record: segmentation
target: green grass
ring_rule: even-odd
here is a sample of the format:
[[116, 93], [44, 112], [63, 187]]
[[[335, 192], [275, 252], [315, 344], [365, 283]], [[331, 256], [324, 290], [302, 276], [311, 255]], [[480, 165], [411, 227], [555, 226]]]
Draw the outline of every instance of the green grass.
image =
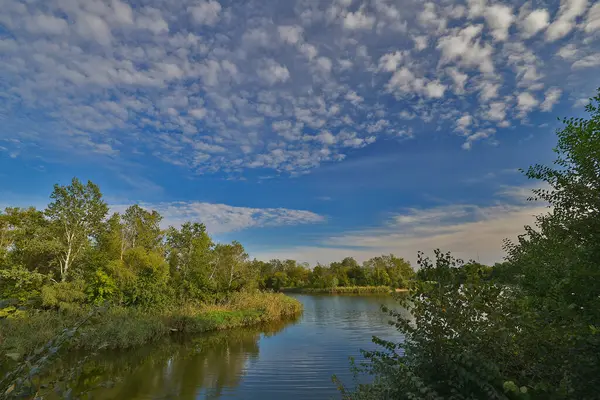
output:
[[[174, 332], [197, 333], [235, 328], [276, 321], [295, 316], [302, 312], [302, 303], [281, 293], [239, 293], [231, 296], [225, 304], [217, 306], [211, 305], [185, 305], [159, 311], [145, 311], [135, 308], [113, 307], [95, 317], [80, 329], [80, 335], [73, 339], [68, 349], [95, 350], [99, 348], [124, 349], [138, 346], [164, 337]], [[87, 310], [77, 309], [68, 312], [52, 311], [40, 311], [0, 320], [0, 360], [4, 359], [7, 353], [23, 355], [28, 354], [49, 341], [64, 329], [72, 326], [86, 314]]]
[[332, 294], [357, 294], [380, 293], [390, 293], [393, 291], [387, 286], [350, 286], [346, 287], [326, 288], [285, 288], [281, 290], [284, 292], [290, 293], [325, 294], [325, 293]]

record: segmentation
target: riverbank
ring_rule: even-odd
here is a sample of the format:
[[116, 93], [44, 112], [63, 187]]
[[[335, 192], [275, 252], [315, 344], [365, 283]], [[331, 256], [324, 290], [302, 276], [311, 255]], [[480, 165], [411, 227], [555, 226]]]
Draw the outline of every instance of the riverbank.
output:
[[[287, 293], [321, 294], [385, 294], [394, 293], [394, 291], [387, 286], [351, 286], [347, 287], [323, 288], [282, 288], [280, 292]], [[395, 292], [402, 291], [404, 289], [396, 289]]]
[[[223, 305], [189, 305], [157, 311], [146, 311], [136, 308], [112, 307], [91, 319], [80, 329], [80, 334], [72, 339], [68, 349], [96, 350], [100, 348], [123, 349], [138, 346], [164, 337], [174, 333], [192, 334], [255, 325], [294, 317], [302, 313], [302, 304], [297, 300], [280, 293], [239, 293], [234, 295]], [[77, 309], [68, 312], [50, 311], [40, 311], [0, 321], [0, 354], [21, 358], [46, 343], [65, 329], [72, 328], [89, 310]]]

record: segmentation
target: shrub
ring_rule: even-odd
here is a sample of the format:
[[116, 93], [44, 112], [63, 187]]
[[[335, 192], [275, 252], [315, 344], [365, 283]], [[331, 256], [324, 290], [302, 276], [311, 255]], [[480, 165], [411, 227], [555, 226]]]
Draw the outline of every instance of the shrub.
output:
[[82, 280], [74, 280], [76, 281], [68, 282], [53, 283], [43, 286], [41, 290], [42, 306], [48, 308], [53, 308], [61, 310], [72, 310], [86, 301], [87, 297], [85, 291], [85, 282]]
[[348, 390], [338, 383], [345, 399], [494, 399], [505, 399], [504, 382], [510, 379], [517, 380], [526, 363], [514, 340], [519, 331], [527, 321], [523, 314], [519, 315], [519, 305], [508, 289], [489, 282], [473, 279], [464, 285], [451, 270], [462, 266], [462, 261], [437, 251], [434, 265], [429, 259], [420, 257], [421, 276], [427, 276], [427, 280], [418, 280], [412, 283], [410, 294], [398, 298], [403, 311], [385, 309], [404, 338], [402, 342], [395, 343], [374, 338], [374, 342], [381, 346], [380, 350], [363, 353], [368, 361], [357, 369], [377, 376], [372, 384], [358, 384], [354, 390]]
[[108, 300], [112, 299], [118, 289], [115, 284], [113, 279], [101, 269], [97, 269], [86, 290], [88, 301], [94, 304], [101, 304]]

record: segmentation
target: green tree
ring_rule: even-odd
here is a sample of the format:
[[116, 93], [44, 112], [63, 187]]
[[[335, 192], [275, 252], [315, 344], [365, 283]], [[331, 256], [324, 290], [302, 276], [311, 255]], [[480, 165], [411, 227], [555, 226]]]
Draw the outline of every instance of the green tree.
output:
[[55, 185], [51, 197], [52, 201], [46, 209], [46, 215], [52, 223], [52, 228], [56, 233], [59, 243], [59, 254], [58, 261], [60, 269], [60, 277], [62, 281], [66, 280], [72, 266], [82, 254], [89, 242], [90, 238], [100, 231], [100, 227], [108, 211], [108, 207], [102, 199], [102, 195], [98, 186], [89, 181], [84, 186], [77, 178], [73, 178], [71, 185], [65, 186]]
[[136, 204], [129, 207], [122, 216], [122, 253], [129, 248], [141, 247], [147, 250], [154, 250], [158, 248], [162, 241], [162, 233], [160, 228], [160, 224], [162, 217], [159, 213], [153, 210], [149, 212]]
[[[528, 226], [516, 243], [506, 242], [507, 262], [490, 268], [473, 262], [466, 264], [437, 252], [435, 265], [426, 261], [419, 270], [405, 305], [411, 317], [390, 310], [396, 325], [405, 336], [405, 343], [392, 343], [376, 339], [384, 350], [365, 354], [371, 361], [367, 370], [377, 376], [372, 385], [360, 385], [353, 391], [342, 390], [346, 398], [367, 399], [451, 398], [462, 399], [488, 398], [511, 399], [595, 399], [600, 382], [600, 272], [598, 265], [600, 253], [600, 90], [585, 109], [591, 114], [590, 118], [565, 119], [563, 128], [558, 131], [557, 158], [553, 166], [534, 165], [526, 173], [529, 178], [545, 181], [549, 188], [535, 189], [533, 199], [547, 201], [550, 206], [547, 213], [538, 216], [534, 227]], [[404, 355], [396, 350], [404, 348]]]
[[169, 262], [172, 277], [178, 282], [180, 289], [196, 297], [201, 297], [202, 291], [206, 291], [209, 286], [209, 276], [211, 267], [214, 263], [213, 249], [214, 245], [210, 237], [207, 233], [204, 224], [187, 222], [183, 224], [179, 230], [170, 226], [168, 230], [166, 236], [167, 249], [168, 253], [167, 257]]
[[357, 369], [376, 376], [372, 384], [359, 384], [352, 390], [347, 389], [338, 381], [344, 399], [384, 399], [509, 399], [518, 397], [505, 392], [504, 383], [521, 376], [521, 372], [526, 369], [527, 359], [513, 339], [528, 321], [520, 315], [518, 302], [508, 294], [506, 289], [486, 281], [462, 284], [453, 271], [462, 267], [463, 262], [436, 250], [436, 259], [432, 261], [419, 254], [419, 267], [425, 280], [412, 281], [410, 295], [399, 298], [401, 307], [397, 310], [385, 309], [404, 338], [402, 342], [398, 343], [375, 338], [374, 342], [381, 346], [379, 350], [362, 352], [369, 362]]
[[30, 271], [35, 271], [45, 274], [49, 274], [56, 265], [56, 258], [60, 245], [54, 236], [49, 222], [44, 216], [43, 212], [39, 211], [32, 207], [28, 208], [16, 208], [8, 207], [0, 217], [0, 230], [1, 243], [0, 254], [0, 267], [11, 267], [16, 266], [25, 268]]
[[108, 260], [115, 260], [119, 259], [122, 260], [125, 249], [123, 234], [124, 229], [121, 216], [119, 213], [113, 213], [109, 219], [104, 223], [98, 236], [97, 245], [97, 250], [101, 253], [105, 255]]
[[600, 336], [596, 328], [600, 323], [600, 231], [600, 90], [586, 108], [590, 118], [570, 118], [562, 120], [565, 126], [557, 131], [558, 143], [554, 150], [557, 156], [553, 166], [535, 165], [529, 168], [526, 173], [529, 178], [544, 181], [548, 187], [535, 190], [533, 199], [546, 201], [550, 206], [548, 213], [538, 216], [535, 227], [528, 226], [524, 235], [520, 236], [517, 243], [507, 242], [508, 262], [518, 269], [520, 288], [537, 316], [536, 323], [543, 336], [537, 335], [545, 344], [546, 349], [534, 355], [531, 362], [539, 368], [538, 379], [545, 383], [551, 392], [567, 392], [573, 398], [593, 398], [600, 383], [599, 373], [600, 357]]
[[124, 255], [124, 266], [133, 274], [134, 278], [128, 275], [124, 289], [126, 302], [132, 305], [139, 305], [145, 307], [155, 307], [164, 305], [169, 302], [170, 290], [168, 286], [169, 278], [169, 266], [162, 255], [155, 251], [147, 250], [141, 247], [136, 247], [126, 251]]
[[217, 244], [214, 249], [214, 261], [212, 270], [209, 276], [209, 280], [214, 284], [217, 291], [222, 292], [232, 291], [241, 289], [248, 285], [251, 281], [255, 280], [258, 272], [251, 269], [252, 264], [248, 262], [248, 256], [243, 247], [239, 242], [235, 241], [230, 244]]

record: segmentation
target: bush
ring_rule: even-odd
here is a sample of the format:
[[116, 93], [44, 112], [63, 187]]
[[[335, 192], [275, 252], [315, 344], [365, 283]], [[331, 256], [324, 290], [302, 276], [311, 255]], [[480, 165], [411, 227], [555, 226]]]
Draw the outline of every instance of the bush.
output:
[[102, 270], [98, 269], [95, 273], [86, 290], [87, 296], [90, 303], [98, 305], [112, 299], [118, 289], [115, 284], [114, 280]]
[[48, 308], [53, 308], [61, 310], [72, 310], [85, 303], [87, 299], [85, 291], [86, 287], [84, 280], [74, 280], [76, 281], [68, 282], [53, 283], [43, 286], [41, 290], [42, 306]]
[[527, 364], [514, 340], [526, 322], [525, 314], [520, 313], [520, 307], [509, 289], [482, 280], [472, 279], [463, 284], [459, 276], [452, 271], [463, 266], [462, 261], [437, 251], [434, 265], [429, 259], [419, 256], [420, 276], [426, 276], [428, 280], [418, 280], [413, 283], [409, 294], [398, 298], [403, 312], [386, 309], [404, 338], [402, 342], [395, 343], [374, 338], [374, 342], [381, 345], [381, 350], [363, 353], [368, 361], [357, 369], [376, 376], [374, 383], [357, 385], [353, 391], [340, 386], [345, 399], [480, 399], [507, 398], [503, 384], [511, 378], [516, 381]]

